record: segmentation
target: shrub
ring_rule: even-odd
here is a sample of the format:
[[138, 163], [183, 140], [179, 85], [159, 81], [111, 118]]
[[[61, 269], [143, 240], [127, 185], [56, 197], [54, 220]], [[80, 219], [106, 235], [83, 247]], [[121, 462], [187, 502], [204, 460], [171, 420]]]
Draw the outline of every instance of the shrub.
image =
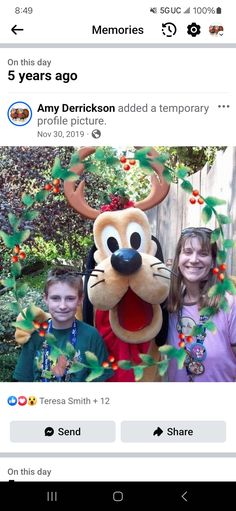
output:
[[13, 372], [15, 368], [20, 351], [19, 349], [18, 349], [6, 354], [0, 355], [0, 381], [3, 382], [9, 382], [14, 381], [13, 378]]
[[[15, 329], [12, 324], [16, 319], [16, 314], [9, 309], [9, 304], [15, 301], [11, 292], [7, 292], [0, 296], [0, 314], [1, 318], [0, 327], [0, 350], [5, 352], [9, 349], [6, 343], [6, 341], [14, 340], [14, 333]], [[26, 295], [21, 301], [22, 309], [32, 304], [34, 304], [46, 311], [46, 306], [43, 299], [42, 293], [36, 289], [30, 289]]]

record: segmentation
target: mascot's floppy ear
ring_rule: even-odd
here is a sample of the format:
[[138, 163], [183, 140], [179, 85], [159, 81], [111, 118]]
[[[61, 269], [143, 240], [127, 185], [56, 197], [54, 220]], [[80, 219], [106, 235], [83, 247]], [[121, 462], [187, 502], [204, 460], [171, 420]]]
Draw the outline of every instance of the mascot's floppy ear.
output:
[[[155, 338], [155, 342], [157, 346], [161, 346], [165, 344], [167, 340], [168, 330], [168, 313], [166, 305], [166, 300], [159, 306], [161, 306], [163, 318], [163, 321], [161, 329]], [[152, 236], [152, 240], [155, 242], [156, 246], [157, 246], [155, 255], [158, 259], [164, 263], [164, 259], [162, 249], [160, 243], [156, 237]]]
[[[84, 290], [83, 311], [83, 320], [84, 322], [93, 326], [94, 324], [93, 310], [93, 306], [88, 297], [88, 286], [87, 286], [90, 275], [91, 274], [86, 274], [84, 281]], [[87, 260], [86, 265], [86, 270], [91, 269], [95, 269], [93, 268], [97, 265], [94, 259], [94, 254], [97, 250], [97, 248], [94, 244], [90, 249]]]

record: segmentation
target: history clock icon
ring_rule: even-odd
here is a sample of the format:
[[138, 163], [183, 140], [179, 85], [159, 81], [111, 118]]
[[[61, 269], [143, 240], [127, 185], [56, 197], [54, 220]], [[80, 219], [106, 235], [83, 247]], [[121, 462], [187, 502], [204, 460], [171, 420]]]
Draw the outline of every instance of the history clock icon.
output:
[[168, 37], [172, 37], [176, 34], [177, 30], [177, 28], [175, 24], [171, 22], [167, 22], [162, 24], [162, 32], [164, 36]]

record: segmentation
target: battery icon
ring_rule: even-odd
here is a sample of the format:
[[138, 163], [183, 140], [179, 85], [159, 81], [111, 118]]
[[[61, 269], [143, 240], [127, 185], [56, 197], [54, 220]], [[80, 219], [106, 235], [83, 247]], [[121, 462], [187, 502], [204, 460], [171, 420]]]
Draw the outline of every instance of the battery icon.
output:
[[220, 8], [219, 6], [216, 10], [216, 14], [221, 14], [222, 12], [221, 6]]

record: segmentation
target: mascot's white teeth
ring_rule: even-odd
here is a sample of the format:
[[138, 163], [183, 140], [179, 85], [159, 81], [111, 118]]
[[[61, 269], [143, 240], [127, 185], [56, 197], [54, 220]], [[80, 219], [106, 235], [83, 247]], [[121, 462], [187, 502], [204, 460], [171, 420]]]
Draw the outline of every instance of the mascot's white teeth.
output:
[[148, 326], [152, 322], [153, 316], [153, 309], [152, 305], [146, 302], [139, 297], [129, 288], [128, 290], [119, 303], [117, 307], [118, 316], [119, 322], [121, 327], [126, 330], [132, 332], [136, 332], [141, 330]]

